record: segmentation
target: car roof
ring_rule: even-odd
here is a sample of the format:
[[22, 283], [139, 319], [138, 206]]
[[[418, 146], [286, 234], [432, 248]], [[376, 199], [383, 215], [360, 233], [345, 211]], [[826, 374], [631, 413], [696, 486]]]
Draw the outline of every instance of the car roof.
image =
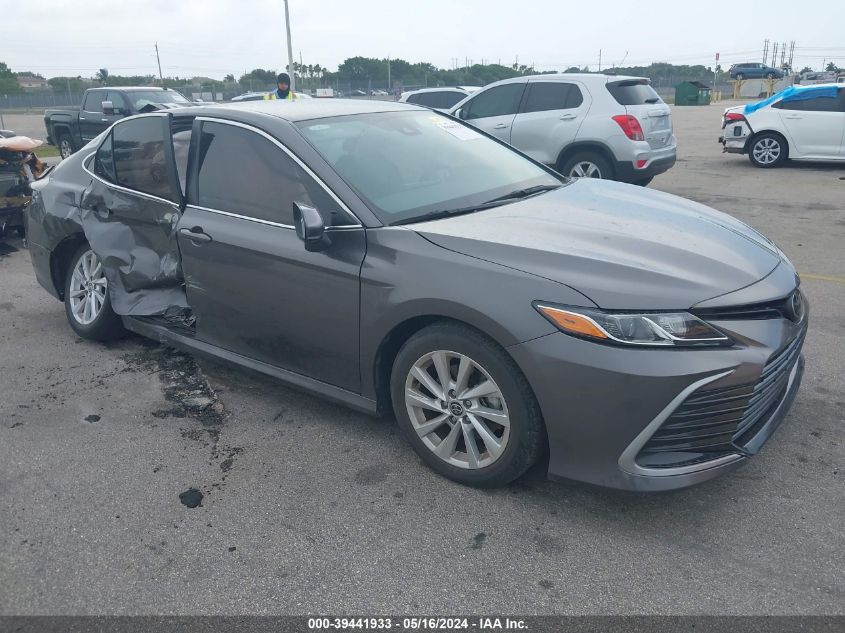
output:
[[398, 111], [430, 111], [426, 108], [400, 102], [362, 99], [300, 99], [291, 101], [285, 100], [268, 100], [235, 102], [181, 109], [178, 114], [202, 116], [203, 115], [214, 115], [225, 116], [234, 112], [249, 114], [262, 114], [293, 122], [328, 117]]
[[475, 86], [445, 86], [441, 87], [421, 88], [408, 91], [407, 94], [427, 93], [431, 92], [450, 91], [464, 91], [462, 92], [470, 93], [481, 89], [481, 87]]
[[99, 89], [106, 90], [124, 91], [128, 92], [137, 91], [160, 91], [171, 90], [157, 86], [103, 86], [101, 87], [91, 88], [91, 90]]
[[603, 84], [613, 81], [642, 80], [650, 81], [646, 77], [623, 75], [618, 75], [591, 73], [548, 73], [550, 74], [532, 75], [528, 75], [516, 77], [498, 81], [485, 87], [509, 83], [518, 83], [533, 80], [543, 80], [550, 81], [567, 80], [571, 81], [576, 80], [584, 83]]

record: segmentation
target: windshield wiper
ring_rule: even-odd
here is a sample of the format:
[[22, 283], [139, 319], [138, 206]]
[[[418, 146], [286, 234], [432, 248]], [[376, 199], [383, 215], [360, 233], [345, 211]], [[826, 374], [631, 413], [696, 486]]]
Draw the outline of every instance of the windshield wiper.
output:
[[512, 200], [520, 199], [558, 188], [562, 185], [557, 185], [540, 185], [523, 189], [515, 190], [504, 195], [479, 204], [459, 208], [438, 210], [418, 216], [393, 222], [392, 225], [400, 225], [434, 220], [459, 215], [471, 213], [477, 211], [503, 205]]
[[539, 185], [522, 189], [515, 190], [491, 200], [483, 204], [487, 204], [495, 202], [520, 199], [559, 188], [561, 184], [556, 184], [554, 185]]

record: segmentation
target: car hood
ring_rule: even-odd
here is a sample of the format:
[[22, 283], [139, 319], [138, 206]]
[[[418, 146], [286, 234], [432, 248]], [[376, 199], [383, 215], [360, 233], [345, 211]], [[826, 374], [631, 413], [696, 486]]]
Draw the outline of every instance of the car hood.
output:
[[[777, 249], [770, 241], [740, 221], [708, 207], [669, 194], [616, 182], [582, 179], [550, 192], [476, 213], [409, 225], [413, 230], [440, 247], [516, 269], [564, 284], [582, 293], [600, 307], [608, 309], [686, 309], [698, 303], [743, 288], [767, 276], [782, 261]], [[555, 301], [555, 297], [536, 297], [540, 300]]]

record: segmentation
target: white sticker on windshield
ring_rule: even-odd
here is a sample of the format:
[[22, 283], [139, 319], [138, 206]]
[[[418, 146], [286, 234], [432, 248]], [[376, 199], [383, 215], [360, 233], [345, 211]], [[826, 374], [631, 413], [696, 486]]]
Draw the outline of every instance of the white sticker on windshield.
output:
[[483, 136], [476, 131], [468, 127], [447, 119], [439, 117], [433, 117], [432, 120], [435, 124], [443, 130], [462, 141], [479, 139]]

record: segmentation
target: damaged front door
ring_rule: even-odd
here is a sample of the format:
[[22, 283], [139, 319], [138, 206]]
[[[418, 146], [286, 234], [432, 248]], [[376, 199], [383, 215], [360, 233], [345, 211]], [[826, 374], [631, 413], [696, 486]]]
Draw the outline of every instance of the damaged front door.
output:
[[117, 314], [134, 316], [163, 314], [169, 311], [187, 308], [176, 236], [176, 230], [182, 198], [171, 136], [171, 115], [162, 113], [140, 116], [117, 123], [103, 140], [90, 167], [95, 177], [84, 193], [80, 205], [80, 220], [88, 242], [103, 264], [108, 281], [112, 306]]
[[[233, 123], [197, 119], [193, 133], [187, 201], [178, 235], [189, 303], [196, 318], [196, 337], [218, 347], [355, 392], [360, 389], [358, 364], [359, 320], [359, 274], [365, 251], [365, 230], [281, 143], [262, 132]], [[293, 202], [318, 208], [327, 227], [331, 245], [321, 252], [308, 252], [293, 228]]]

